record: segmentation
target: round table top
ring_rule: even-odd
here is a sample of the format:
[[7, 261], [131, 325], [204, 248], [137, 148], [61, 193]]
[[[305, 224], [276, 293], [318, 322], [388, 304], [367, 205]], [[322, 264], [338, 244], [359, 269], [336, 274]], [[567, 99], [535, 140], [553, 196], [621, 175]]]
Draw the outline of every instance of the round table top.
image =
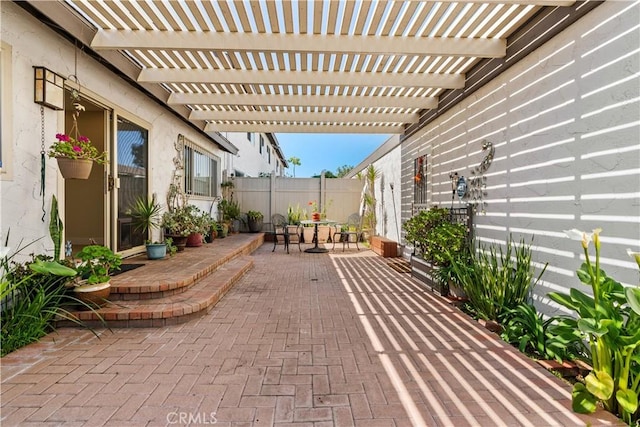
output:
[[337, 221], [328, 219], [324, 219], [324, 220], [315, 221], [311, 220], [303, 220], [299, 222], [304, 225], [311, 224], [332, 224], [337, 223]]

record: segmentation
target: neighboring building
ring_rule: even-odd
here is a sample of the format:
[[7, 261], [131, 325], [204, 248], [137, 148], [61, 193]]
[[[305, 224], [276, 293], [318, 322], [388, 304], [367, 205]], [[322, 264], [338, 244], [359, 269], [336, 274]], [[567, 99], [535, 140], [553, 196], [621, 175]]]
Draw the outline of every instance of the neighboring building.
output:
[[255, 177], [269, 175], [273, 173], [277, 176], [285, 176], [285, 170], [288, 166], [287, 161], [279, 145], [275, 135], [270, 133], [238, 132], [222, 132], [221, 134], [233, 144], [238, 150], [238, 154], [228, 153], [225, 156], [227, 168], [225, 171], [227, 177], [233, 176], [244, 177]]

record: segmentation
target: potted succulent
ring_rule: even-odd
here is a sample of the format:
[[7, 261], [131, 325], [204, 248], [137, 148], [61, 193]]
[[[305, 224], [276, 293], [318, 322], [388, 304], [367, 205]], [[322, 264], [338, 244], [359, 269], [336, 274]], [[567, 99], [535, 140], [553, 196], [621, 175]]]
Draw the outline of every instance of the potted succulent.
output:
[[[161, 205], [157, 202], [155, 194], [150, 198], [141, 196], [136, 199], [130, 210], [133, 226], [136, 231], [141, 231], [147, 237], [149, 237], [149, 232], [153, 229], [159, 227], [160, 213], [162, 209]], [[147, 239], [145, 245], [148, 259], [152, 260], [165, 258], [167, 252], [167, 247], [166, 243], [160, 242], [153, 242]]]
[[260, 232], [263, 226], [263, 219], [264, 217], [262, 213], [263, 212], [251, 210], [247, 212], [247, 216], [249, 231], [253, 233]]
[[87, 305], [95, 305], [100, 306], [104, 304], [110, 293], [110, 272], [119, 269], [122, 261], [120, 256], [116, 254], [107, 247], [99, 245], [90, 245], [84, 247], [76, 256], [80, 259], [80, 263], [76, 267], [80, 280], [76, 282], [74, 289], [76, 296]]
[[208, 214], [194, 205], [187, 205], [186, 207], [190, 213], [191, 227], [189, 235], [188, 233], [186, 247], [201, 247], [204, 241], [204, 235], [206, 234], [209, 227], [209, 223]]
[[173, 243], [178, 249], [178, 251], [183, 251], [187, 242], [187, 238], [190, 234], [199, 230], [199, 228], [194, 225], [195, 221], [193, 215], [193, 208], [188, 204], [183, 206], [175, 207], [164, 213], [162, 218], [161, 227], [163, 227], [165, 231], [165, 238], [169, 237], [172, 238]]
[[81, 111], [85, 111], [85, 107], [78, 102], [74, 102], [73, 125], [70, 135], [58, 133], [56, 136], [57, 141], [50, 146], [48, 153], [48, 157], [53, 157], [57, 159], [59, 169], [64, 178], [69, 179], [87, 179], [90, 175], [93, 163], [103, 164], [107, 161], [105, 152], [99, 152], [97, 148], [92, 144], [88, 137], [78, 134], [77, 119]]

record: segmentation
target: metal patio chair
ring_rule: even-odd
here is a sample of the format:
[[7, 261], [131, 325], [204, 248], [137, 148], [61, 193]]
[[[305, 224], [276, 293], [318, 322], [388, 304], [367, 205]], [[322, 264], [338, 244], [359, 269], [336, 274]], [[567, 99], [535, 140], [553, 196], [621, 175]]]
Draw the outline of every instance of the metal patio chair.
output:
[[[275, 251], [279, 238], [282, 237], [286, 251], [289, 253], [289, 244], [292, 242], [297, 243], [300, 251], [301, 251], [300, 240], [299, 226], [289, 225], [285, 217], [280, 214], [273, 214], [271, 218], [273, 229], [274, 246], [271, 252]], [[295, 231], [291, 231], [295, 228]]]
[[343, 245], [343, 253], [345, 248], [345, 243], [348, 248], [351, 241], [351, 236], [354, 236], [356, 247], [359, 251], [358, 243], [362, 236], [362, 218], [359, 214], [355, 213], [350, 215], [345, 223], [341, 225], [339, 230], [337, 225], [336, 230], [333, 235], [332, 239], [333, 243], [333, 249], [334, 251], [336, 242], [341, 242]]

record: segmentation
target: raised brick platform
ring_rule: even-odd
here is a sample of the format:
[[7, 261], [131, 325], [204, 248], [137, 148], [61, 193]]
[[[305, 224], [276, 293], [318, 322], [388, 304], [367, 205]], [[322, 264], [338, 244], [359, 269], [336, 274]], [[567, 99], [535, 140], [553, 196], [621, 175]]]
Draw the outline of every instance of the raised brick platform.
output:
[[[242, 234], [228, 236], [197, 248], [190, 248], [164, 260], [150, 261], [143, 256], [128, 260], [126, 262], [145, 263], [142, 267], [111, 278], [112, 288], [109, 300], [113, 302], [95, 312], [89, 311], [79, 311], [71, 313], [90, 327], [104, 326], [99, 316], [106, 321], [108, 327], [157, 327], [185, 322], [208, 312], [222, 297], [253, 265], [253, 260], [249, 255], [264, 242], [264, 234]], [[60, 326], [71, 326], [71, 321], [61, 321]]]

